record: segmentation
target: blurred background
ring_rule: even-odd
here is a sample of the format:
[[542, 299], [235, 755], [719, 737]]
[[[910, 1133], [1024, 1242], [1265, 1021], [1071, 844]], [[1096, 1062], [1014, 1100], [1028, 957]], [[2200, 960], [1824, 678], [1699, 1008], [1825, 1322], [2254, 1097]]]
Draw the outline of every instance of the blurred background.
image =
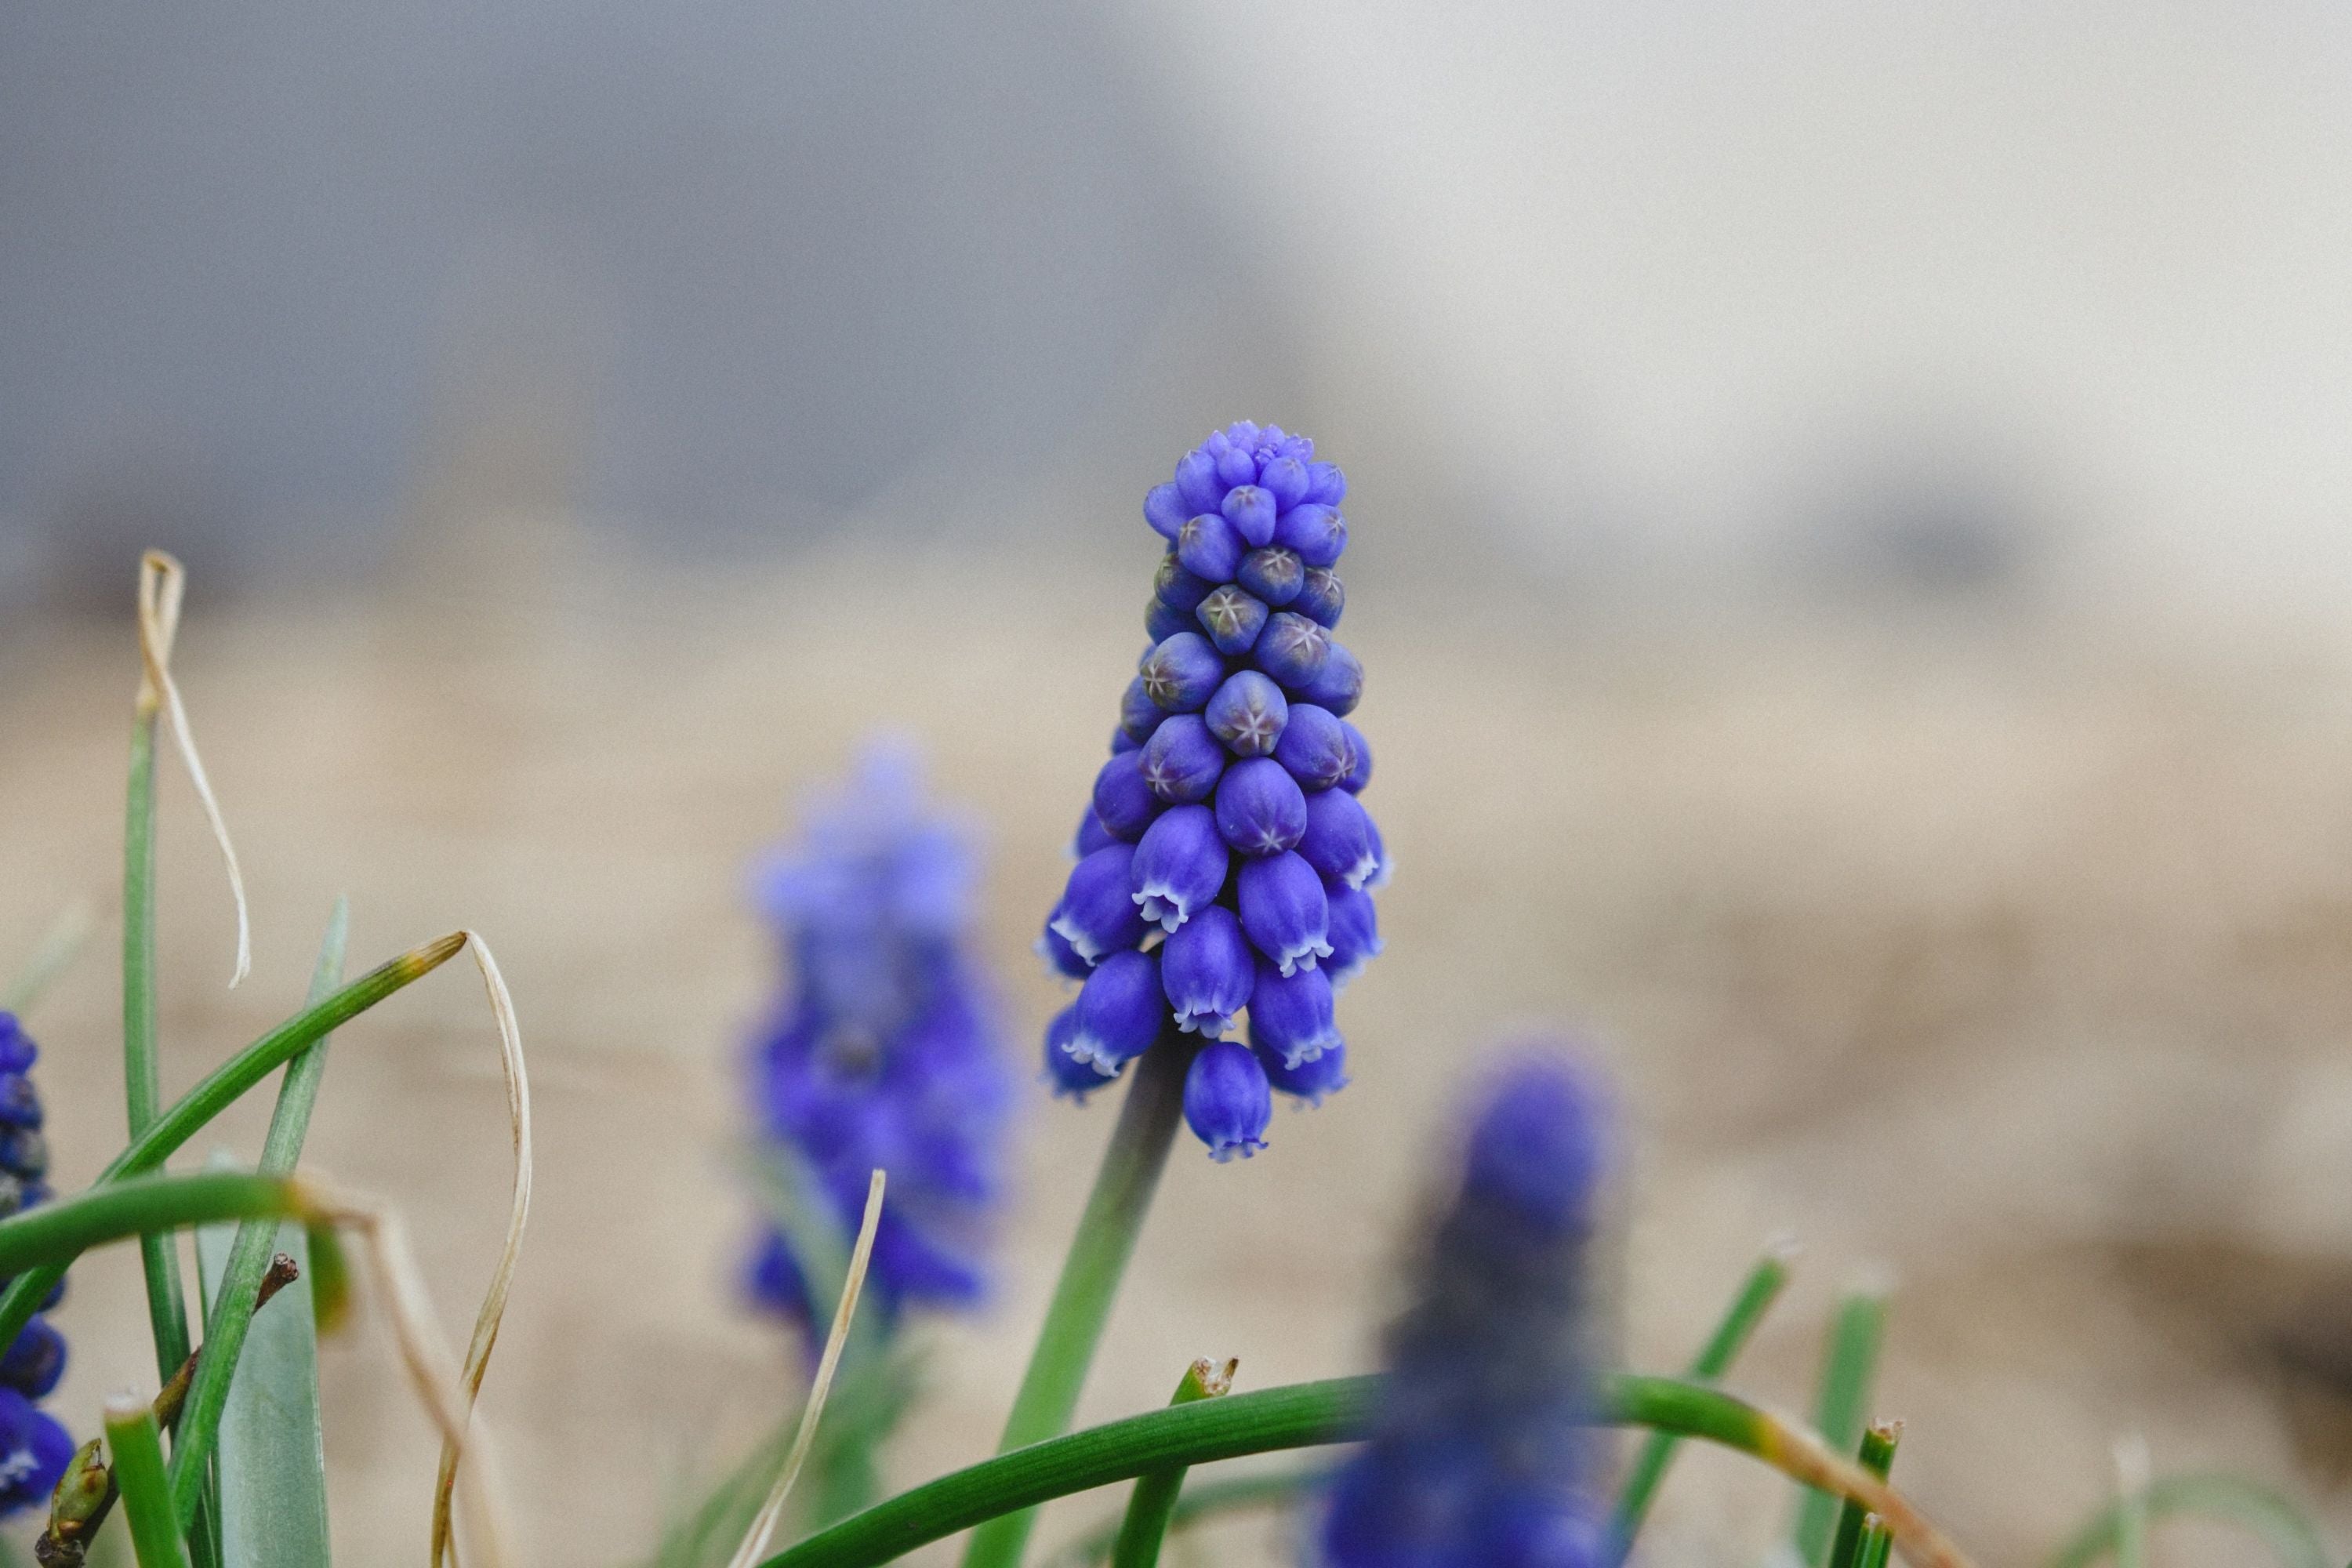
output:
[[[1350, 473], [1349, 640], [1369, 666], [1375, 808], [1401, 871], [1381, 906], [1390, 954], [1345, 1000], [1357, 1084], [1236, 1168], [1179, 1156], [1087, 1407], [1102, 1416], [1153, 1404], [1192, 1355], [1240, 1355], [1244, 1386], [1363, 1366], [1451, 1097], [1494, 1039], [1551, 1020], [1586, 1029], [1624, 1082], [1638, 1128], [1622, 1312], [1635, 1364], [1679, 1363], [1768, 1234], [1806, 1243], [1802, 1279], [1741, 1383], [1793, 1407], [1837, 1288], [1883, 1271], [1896, 1300], [1885, 1394], [1916, 1493], [1993, 1562], [2042, 1550], [2111, 1488], [2111, 1441], [2145, 1432], [2159, 1469], [2225, 1465], [2285, 1487], [2352, 1536], [2352, 588], [2351, 15], [2339, 6], [1254, 5], [394, 4], [341, 10], [125, 1], [0, 14], [0, 970], [74, 900], [111, 896], [139, 549], [178, 552], [194, 576], [179, 672], [256, 896], [257, 977], [227, 994], [227, 901], [183, 779], [165, 782], [166, 1079], [180, 1086], [294, 1005], [331, 898], [352, 894], [358, 961], [471, 924], [504, 961], [534, 1056], [542, 1141], [539, 1215], [487, 1401], [538, 1560], [625, 1561], [683, 1488], [795, 1398], [792, 1352], [738, 1307], [741, 1047], [776, 963], [743, 901], [743, 866], [876, 724], [912, 731], [991, 834], [986, 929], [1024, 1057], [1058, 997], [1027, 952], [1132, 658], [1157, 548], [1139, 500], [1211, 426], [1245, 416], [1307, 432]], [[341, 1037], [311, 1148], [335, 1174], [407, 1206], [448, 1319], [467, 1316], [503, 1226], [504, 1131], [488, 1016], [454, 969]], [[892, 1456], [911, 1482], [988, 1447], [1109, 1118], [1034, 1091], [998, 1301], [939, 1334], [934, 1405]], [[422, 1540], [433, 1446], [371, 1323], [327, 1367], [339, 1546], [353, 1562], [405, 1559]], [[91, 1175], [120, 1142], [117, 995], [105, 935], [33, 1017], [64, 1184]], [[1737, 1462], [1690, 1455], [1661, 1510], [1657, 1561], [1746, 1563], [1783, 1520], [1781, 1491]], [[79, 1430], [147, 1358], [130, 1253], [84, 1265], [63, 1412]], [[1262, 1522], [1208, 1543], [1219, 1563], [1284, 1559]], [[2180, 1533], [2169, 1562], [2235, 1561], [2232, 1542]], [[1110, 1506], [1082, 1499], [1048, 1516], [1057, 1540]]]

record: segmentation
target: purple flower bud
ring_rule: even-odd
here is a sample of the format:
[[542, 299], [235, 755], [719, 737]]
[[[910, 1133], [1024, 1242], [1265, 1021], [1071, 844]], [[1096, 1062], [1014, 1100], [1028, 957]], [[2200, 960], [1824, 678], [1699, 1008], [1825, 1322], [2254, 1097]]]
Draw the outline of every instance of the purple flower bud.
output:
[[1328, 628], [1335, 628], [1344, 610], [1345, 599], [1344, 585], [1336, 573], [1329, 567], [1313, 567], [1305, 569], [1301, 592], [1288, 607]]
[[1297, 971], [1313, 971], [1318, 959], [1333, 952], [1328, 937], [1328, 900], [1320, 879], [1306, 860], [1293, 851], [1272, 857], [1244, 861], [1238, 873], [1236, 903], [1244, 931], [1261, 954], [1286, 976]]
[[44, 1397], [55, 1389], [64, 1371], [68, 1352], [65, 1340], [56, 1328], [40, 1316], [35, 1316], [0, 1355], [0, 1383], [34, 1400]]
[[1296, 780], [1273, 758], [1254, 758], [1237, 762], [1226, 771], [1217, 788], [1214, 808], [1217, 826], [1227, 845], [1245, 856], [1261, 857], [1279, 855], [1294, 847], [1306, 831], [1306, 800]]
[[1134, 852], [1130, 872], [1131, 900], [1140, 907], [1142, 920], [1157, 923], [1167, 932], [1175, 932], [1216, 899], [1226, 879], [1230, 855], [1217, 830], [1210, 808], [1197, 805], [1179, 805], [1163, 813], [1147, 830]]
[[1303, 693], [1325, 664], [1331, 646], [1330, 636], [1320, 625], [1302, 616], [1285, 611], [1272, 615], [1253, 652], [1257, 665], [1286, 689]]
[[1150, 700], [1163, 710], [1175, 712], [1199, 711], [1224, 678], [1225, 664], [1214, 647], [1197, 631], [1188, 629], [1173, 633], [1159, 642], [1145, 657], [1139, 673]]
[[1066, 941], [1087, 965], [1098, 964], [1108, 953], [1133, 949], [1143, 937], [1143, 921], [1131, 898], [1130, 879], [1135, 848], [1120, 843], [1085, 857], [1072, 870], [1062, 900], [1049, 923], [1049, 930]]
[[1152, 699], [1149, 688], [1141, 675], [1132, 679], [1121, 697], [1119, 714], [1119, 730], [1129, 739], [1139, 744], [1148, 741], [1164, 715], [1163, 711]]
[[1227, 761], [1226, 752], [1200, 714], [1188, 713], [1168, 716], [1142, 750], [1142, 777], [1151, 792], [1162, 801], [1175, 803], [1200, 801], [1209, 798]]
[[1198, 623], [1205, 628], [1217, 651], [1234, 656], [1248, 653], [1267, 621], [1266, 605], [1238, 587], [1229, 584], [1219, 587], [1204, 597], [1194, 612]]
[[1293, 1068], [1341, 1044], [1334, 1021], [1332, 993], [1328, 978], [1316, 969], [1301, 969], [1286, 973], [1261, 956], [1249, 1005], [1249, 1041], [1255, 1047]]
[[1263, 756], [1275, 752], [1286, 722], [1289, 703], [1272, 680], [1257, 671], [1244, 670], [1228, 677], [1210, 700], [1203, 713], [1211, 731], [1230, 750], [1239, 756]]
[[1073, 841], [1073, 854], [1077, 859], [1119, 842], [1104, 826], [1089, 805], [1083, 814]]
[[1090, 971], [1091, 965], [1062, 934], [1054, 929], [1053, 921], [1061, 914], [1063, 906], [1057, 904], [1054, 916], [1050, 917], [1034, 947], [1034, 951], [1044, 959], [1052, 972], [1065, 978], [1082, 981]]
[[1297, 552], [1308, 567], [1328, 567], [1334, 565], [1345, 550], [1348, 538], [1347, 525], [1339, 513], [1331, 506], [1310, 502], [1295, 508], [1283, 515], [1274, 535], [1277, 542]]
[[1155, 596], [1173, 609], [1189, 613], [1215, 584], [1186, 570], [1177, 553], [1172, 551], [1164, 556], [1155, 574], [1154, 585]]
[[1076, 1005], [1076, 1026], [1065, 1047], [1073, 1058], [1089, 1064], [1103, 1078], [1114, 1077], [1122, 1066], [1153, 1045], [1168, 1016], [1160, 988], [1156, 957], [1133, 951], [1114, 953], [1100, 961], [1087, 981]]
[[1213, 584], [1232, 581], [1246, 548], [1236, 527], [1217, 512], [1202, 512], [1186, 521], [1177, 538], [1178, 557], [1184, 570]]
[[1345, 478], [1337, 465], [1325, 462], [1310, 462], [1308, 466], [1309, 486], [1307, 500], [1311, 502], [1336, 506], [1345, 495], [1347, 488]]
[[1183, 1110], [1188, 1123], [1217, 1163], [1224, 1163], [1238, 1154], [1245, 1158], [1266, 1146], [1263, 1136], [1272, 1115], [1268, 1076], [1250, 1050], [1235, 1041], [1214, 1041], [1202, 1047], [1188, 1068], [1183, 1092]]
[[1116, 755], [1130, 752], [1139, 751], [1141, 743], [1127, 733], [1123, 728], [1115, 727], [1109, 738], [1108, 749], [1111, 754]]
[[1273, 755], [1306, 791], [1327, 790], [1343, 782], [1355, 763], [1349, 726], [1325, 709], [1303, 700], [1289, 704], [1288, 719]]
[[1180, 458], [1175, 467], [1174, 482], [1187, 517], [1202, 511], [1216, 510], [1227, 487], [1218, 479], [1215, 458], [1202, 450], [1195, 450]]
[[1382, 951], [1373, 900], [1368, 892], [1326, 882], [1328, 914], [1327, 934], [1334, 951], [1318, 965], [1327, 974], [1336, 994]]
[[1087, 1095], [1109, 1081], [1090, 1064], [1071, 1055], [1067, 1047], [1077, 1030], [1076, 1006], [1073, 1005], [1057, 1015], [1047, 1026], [1045, 1037], [1045, 1077], [1055, 1098], [1071, 1097], [1083, 1105]]
[[1234, 574], [1238, 584], [1276, 609], [1286, 606], [1297, 597], [1304, 586], [1306, 570], [1296, 552], [1276, 546], [1250, 552], [1241, 559]]
[[1305, 500], [1311, 485], [1311, 479], [1306, 464], [1295, 457], [1278, 456], [1262, 466], [1258, 483], [1272, 494], [1279, 510], [1288, 510]]
[[1163, 990], [1180, 1029], [1212, 1038], [1222, 1038], [1250, 998], [1255, 984], [1256, 961], [1234, 911], [1218, 903], [1202, 907], [1170, 936], [1160, 950]]
[[1244, 483], [1231, 490], [1223, 500], [1221, 510], [1253, 548], [1265, 546], [1275, 540], [1277, 526], [1276, 501], [1269, 492], [1253, 484]]
[[1252, 431], [1248, 436], [1237, 437], [1231, 432], [1224, 433], [1228, 438], [1216, 454], [1218, 479], [1227, 486], [1248, 485], [1256, 478], [1257, 464], [1248, 444], [1255, 439], [1255, 432]]
[[1342, 721], [1342, 727], [1346, 733], [1353, 756], [1353, 762], [1346, 777], [1339, 783], [1351, 793], [1360, 793], [1370, 781], [1372, 771], [1372, 756], [1367, 742], [1356, 726]]
[[1352, 794], [1334, 788], [1306, 797], [1307, 826], [1297, 847], [1297, 853], [1325, 879], [1340, 882], [1351, 889], [1359, 889], [1379, 866], [1370, 819]]
[[1308, 1106], [1319, 1106], [1324, 1099], [1347, 1086], [1345, 1043], [1333, 1043], [1310, 1060], [1303, 1061], [1294, 1068], [1285, 1064], [1277, 1052], [1259, 1051], [1258, 1059], [1275, 1090], [1304, 1100]]
[[1172, 541], [1190, 511], [1175, 484], [1166, 483], [1155, 487], [1148, 492], [1143, 504], [1143, 516], [1154, 531]]
[[1301, 696], [1343, 716], [1354, 710], [1360, 699], [1364, 679], [1361, 664], [1348, 647], [1333, 641], [1320, 668], [1298, 689]]
[[1144, 625], [1147, 634], [1155, 643], [1177, 633], [1190, 629], [1192, 624], [1191, 617], [1183, 612], [1175, 609], [1155, 595], [1146, 605]]
[[1114, 837], [1128, 843], [1136, 840], [1160, 807], [1143, 774], [1142, 752], [1125, 752], [1109, 758], [1098, 772], [1094, 787], [1093, 805], [1097, 817]]

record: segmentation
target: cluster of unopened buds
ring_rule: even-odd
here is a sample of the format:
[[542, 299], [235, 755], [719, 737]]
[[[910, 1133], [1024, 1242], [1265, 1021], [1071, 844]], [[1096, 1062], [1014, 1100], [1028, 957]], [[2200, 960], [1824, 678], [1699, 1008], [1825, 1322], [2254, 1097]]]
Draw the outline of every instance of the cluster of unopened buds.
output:
[[[1121, 701], [1118, 725], [1076, 837], [1076, 865], [1047, 923], [1044, 951], [1082, 990], [1046, 1031], [1046, 1069], [1059, 1090], [1083, 1097], [1157, 1044], [1192, 1048], [1183, 1097], [1187, 1121], [1218, 1161], [1262, 1149], [1275, 1090], [1315, 1103], [1346, 1083], [1345, 1047], [1334, 1019], [1333, 994], [1381, 949], [1370, 891], [1385, 880], [1387, 864], [1379, 832], [1357, 797], [1372, 773], [1370, 747], [1349, 720], [1365, 679], [1360, 660], [1334, 637], [1346, 598], [1336, 568], [1348, 541], [1340, 469], [1315, 459], [1311, 440], [1244, 422], [1214, 433], [1145, 498], [1144, 518], [1168, 542], [1145, 619], [1151, 641]], [[1227, 1037], [1246, 1011], [1246, 1041]]]

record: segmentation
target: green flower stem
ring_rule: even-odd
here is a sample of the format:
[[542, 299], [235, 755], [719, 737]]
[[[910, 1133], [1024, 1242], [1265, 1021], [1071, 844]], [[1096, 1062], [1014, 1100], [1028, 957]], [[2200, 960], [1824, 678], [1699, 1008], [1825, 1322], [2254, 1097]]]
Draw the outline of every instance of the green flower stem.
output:
[[[1789, 1280], [1794, 1248], [1778, 1244], [1769, 1248], [1751, 1268], [1721, 1321], [1689, 1367], [1687, 1374], [1693, 1381], [1713, 1382], [1726, 1375]], [[1678, 1438], [1667, 1432], [1654, 1432], [1645, 1440], [1627, 1475], [1613, 1511], [1612, 1522], [1612, 1562], [1622, 1563], [1630, 1552], [1680, 1443]]]
[[316, 1206], [299, 1180], [238, 1172], [214, 1172], [189, 1175], [150, 1175], [110, 1183], [0, 1220], [0, 1275], [66, 1266], [92, 1247], [138, 1235], [164, 1234], [190, 1226], [235, 1219], [308, 1215]]
[[[1830, 1568], [1858, 1568], [1868, 1517], [1866, 1509], [1850, 1499], [1843, 1504], [1830, 1554]], [[1888, 1475], [1902, 1432], [1900, 1421], [1877, 1421], [1868, 1426], [1860, 1440], [1858, 1461], [1867, 1471], [1883, 1479]]]
[[[1162, 1542], [1188, 1472], [1184, 1467], [1172, 1467], [1139, 1476], [1114, 1548], [1113, 1568], [1156, 1568]], [[1175, 1406], [1229, 1394], [1235, 1364], [1230, 1362], [1221, 1368], [1207, 1359], [1194, 1362], [1181, 1379], [1170, 1403]]]
[[[142, 689], [131, 735], [124, 840], [122, 984], [125, 1100], [129, 1136], [135, 1141], [151, 1129], [160, 1113], [162, 1100], [156, 1039], [154, 871], [154, 766], [158, 706], [152, 690]], [[141, 1250], [158, 1379], [167, 1379], [190, 1352], [191, 1339], [176, 1241], [169, 1233], [142, 1237]]]
[[[1852, 1290], [1842, 1301], [1829, 1330], [1815, 1400], [1814, 1427], [1832, 1448], [1842, 1455], [1854, 1451], [1861, 1436], [1873, 1386], [1886, 1314], [1885, 1291], [1874, 1289]], [[1797, 1561], [1810, 1568], [1824, 1568], [1840, 1510], [1838, 1498], [1810, 1487], [1801, 1493], [1790, 1540]]]
[[[209, 1489], [210, 1457], [264, 1279], [270, 1268], [279, 1226], [276, 1218], [245, 1220], [236, 1233], [216, 1297], [205, 1317], [205, 1349], [173, 1447], [169, 1472], [173, 1508], [184, 1525], [194, 1520], [198, 1502]], [[263, 1176], [289, 1175], [299, 1159], [324, 1070], [329, 1037], [323, 1035], [288, 1061], [257, 1167]], [[307, 1001], [311, 1006], [324, 1001], [341, 982], [348, 935], [349, 903], [338, 899], [324, 935]]]
[[[94, 1195], [109, 1184], [150, 1173], [220, 1112], [286, 1060], [345, 1022], [436, 968], [462, 949], [465, 938], [456, 932], [388, 961], [253, 1042], [205, 1077], [110, 1163], [86, 1196]], [[0, 1297], [0, 1344], [11, 1343], [64, 1270], [64, 1263], [44, 1263], [16, 1275]], [[0, 1224], [0, 1235], [10, 1226], [52, 1214], [67, 1205], [59, 1203]], [[224, 1211], [193, 1216], [196, 1220], [243, 1218], [255, 1212]], [[0, 1274], [15, 1267], [0, 1262]]]
[[[762, 1568], [874, 1568], [968, 1527], [1057, 1498], [1176, 1466], [1192, 1466], [1251, 1454], [1361, 1439], [1369, 1430], [1379, 1379], [1364, 1376], [1285, 1386], [1165, 1408], [1030, 1445], [943, 1477], [880, 1503], [767, 1560]], [[1602, 1380], [1594, 1416], [1601, 1424], [1643, 1426], [1710, 1441], [1749, 1454], [1809, 1484], [1860, 1497], [1885, 1514], [1921, 1568], [1968, 1568], [1968, 1559], [1904, 1500], [1808, 1433], [1718, 1389], [1670, 1378], [1619, 1375]]]
[[[1174, 1037], [1164, 1037], [1137, 1061], [1129, 1089], [1000, 1443], [1000, 1454], [1009, 1456], [1066, 1430], [1126, 1267], [1161, 1174], [1181, 1117], [1182, 1083], [1191, 1055]], [[983, 1513], [966, 1522], [992, 1521], [974, 1533], [963, 1559], [964, 1568], [1017, 1568], [1034, 1519], [1025, 1507], [1000, 1518]]]
[[[1212, 1479], [1187, 1486], [1177, 1501], [1167, 1530], [1173, 1536], [1204, 1521], [1247, 1510], [1286, 1508], [1304, 1492], [1328, 1480], [1329, 1472], [1321, 1467]], [[1122, 1517], [1066, 1545], [1048, 1560], [1048, 1568], [1087, 1568], [1108, 1560], [1124, 1523]]]
[[[2158, 1479], [2139, 1494], [2137, 1503], [2149, 1523], [2174, 1515], [2191, 1515], [2235, 1524], [2262, 1539], [2283, 1568], [2334, 1568], [2335, 1562], [2314, 1527], [2293, 1503], [2268, 1489], [2227, 1475], [2189, 1474]], [[2131, 1501], [2120, 1498], [2102, 1510], [2049, 1559], [2047, 1568], [2085, 1568], [2116, 1552]]]
[[187, 1568], [188, 1559], [172, 1509], [164, 1472], [159, 1429], [153, 1413], [143, 1402], [127, 1400], [108, 1403], [103, 1420], [115, 1478], [139, 1568]]

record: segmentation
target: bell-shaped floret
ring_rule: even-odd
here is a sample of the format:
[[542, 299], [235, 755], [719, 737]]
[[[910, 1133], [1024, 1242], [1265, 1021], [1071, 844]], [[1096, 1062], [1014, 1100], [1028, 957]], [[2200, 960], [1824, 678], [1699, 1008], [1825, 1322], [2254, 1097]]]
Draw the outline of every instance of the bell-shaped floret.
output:
[[1174, 482], [1187, 517], [1202, 511], [1217, 510], [1228, 486], [1218, 478], [1216, 458], [1202, 449], [1196, 449], [1179, 459], [1175, 468]]
[[1237, 486], [1223, 498], [1220, 510], [1252, 548], [1265, 546], [1275, 540], [1277, 527], [1276, 500], [1269, 491], [1254, 484], [1244, 483]]
[[1114, 753], [1098, 771], [1093, 791], [1093, 810], [1106, 829], [1119, 840], [1131, 843], [1138, 837], [1161, 807], [1144, 776], [1141, 751]]
[[1283, 515], [1274, 535], [1276, 542], [1297, 552], [1308, 567], [1329, 567], [1338, 562], [1347, 544], [1348, 533], [1346, 521], [1333, 506], [1311, 502], [1298, 506]]
[[1334, 1020], [1332, 993], [1328, 979], [1317, 969], [1299, 969], [1286, 973], [1262, 957], [1258, 962], [1249, 1007], [1249, 1043], [1292, 1068], [1311, 1060], [1341, 1043]]
[[0, 1383], [35, 1400], [45, 1396], [54, 1390], [63, 1374], [67, 1359], [67, 1346], [64, 1338], [46, 1319], [36, 1315], [0, 1356]]
[[1152, 1046], [1168, 1016], [1160, 982], [1158, 960], [1152, 955], [1131, 951], [1110, 954], [1098, 963], [1081, 991], [1076, 1007], [1076, 1026], [1065, 1047], [1073, 1058], [1089, 1064], [1103, 1078], [1114, 1077], [1122, 1066]]
[[1201, 714], [1186, 713], [1166, 717], [1141, 752], [1142, 778], [1152, 794], [1161, 801], [1174, 804], [1206, 800], [1213, 791], [1229, 756]]
[[1308, 863], [1293, 851], [1243, 863], [1236, 879], [1236, 903], [1243, 929], [1261, 955], [1286, 976], [1298, 970], [1312, 970], [1319, 960], [1333, 951], [1328, 937], [1328, 900], [1321, 881]]
[[1358, 890], [1379, 868], [1379, 857], [1370, 817], [1353, 794], [1333, 788], [1306, 797], [1307, 826], [1297, 850], [1323, 878]]
[[1160, 950], [1162, 988], [1180, 1029], [1213, 1038], [1222, 1038], [1250, 998], [1255, 983], [1256, 959], [1232, 910], [1213, 903], [1201, 909], [1169, 937]]
[[1147, 830], [1135, 849], [1130, 868], [1130, 896], [1145, 921], [1158, 923], [1163, 931], [1173, 933], [1216, 899], [1224, 883], [1230, 857], [1209, 807], [1187, 803], [1167, 810]]
[[1091, 1063], [1074, 1057], [1067, 1048], [1077, 1031], [1077, 1010], [1075, 1003], [1057, 1015], [1047, 1026], [1045, 1037], [1045, 1078], [1055, 1098], [1069, 1097], [1083, 1104], [1087, 1095], [1108, 1081]]
[[1062, 938], [1088, 966], [1098, 964], [1108, 953], [1133, 949], [1143, 938], [1143, 921], [1131, 895], [1131, 869], [1136, 852], [1135, 847], [1120, 843], [1087, 856], [1072, 869], [1061, 901], [1049, 923], [1049, 931]]
[[1265, 1146], [1264, 1135], [1271, 1117], [1272, 1103], [1267, 1074], [1249, 1048], [1234, 1041], [1213, 1041], [1198, 1050], [1187, 1070], [1182, 1100], [1186, 1121], [1217, 1163], [1223, 1163], [1237, 1155], [1246, 1158]]
[[1382, 951], [1372, 898], [1362, 890], [1327, 884], [1328, 935], [1333, 952], [1319, 962], [1318, 968], [1327, 974], [1335, 992], [1343, 988], [1373, 958]]
[[1057, 906], [1054, 917], [1050, 917], [1034, 948], [1052, 972], [1065, 979], [1083, 981], [1093, 967], [1069, 941], [1054, 928], [1053, 920], [1060, 915], [1061, 906]]
[[1302, 700], [1289, 704], [1287, 721], [1273, 754], [1305, 791], [1323, 791], [1342, 783], [1355, 764], [1348, 726], [1326, 709]]
[[1220, 654], [1235, 657], [1250, 652], [1269, 619], [1265, 604], [1237, 586], [1228, 584], [1205, 595], [1194, 611], [1195, 619], [1206, 630], [1210, 641]]
[[1286, 1065], [1276, 1052], [1259, 1050], [1258, 1059], [1274, 1090], [1303, 1100], [1308, 1106], [1319, 1106], [1324, 1099], [1344, 1088], [1349, 1080], [1346, 1071], [1346, 1048], [1343, 1043], [1334, 1043], [1308, 1060], [1293, 1067]]
[[1213, 584], [1233, 582], [1247, 547], [1236, 527], [1218, 512], [1203, 512], [1187, 520], [1177, 538], [1177, 556], [1184, 571]]
[[1307, 821], [1305, 795], [1287, 771], [1275, 758], [1254, 758], [1238, 761], [1226, 770], [1215, 793], [1215, 820], [1225, 843], [1243, 855], [1256, 857], [1276, 856], [1295, 846], [1305, 832]]
[[1139, 670], [1151, 701], [1169, 712], [1198, 711], [1225, 677], [1224, 660], [1205, 637], [1188, 627], [1161, 637], [1146, 656]]
[[1288, 700], [1272, 679], [1256, 670], [1240, 670], [1228, 677], [1211, 699], [1203, 713], [1210, 730], [1225, 747], [1240, 757], [1263, 756], [1275, 752], [1287, 720]]
[[1254, 645], [1253, 653], [1256, 665], [1287, 690], [1303, 695], [1325, 664], [1331, 646], [1329, 634], [1320, 625], [1305, 616], [1286, 611], [1269, 616], [1264, 630]]

